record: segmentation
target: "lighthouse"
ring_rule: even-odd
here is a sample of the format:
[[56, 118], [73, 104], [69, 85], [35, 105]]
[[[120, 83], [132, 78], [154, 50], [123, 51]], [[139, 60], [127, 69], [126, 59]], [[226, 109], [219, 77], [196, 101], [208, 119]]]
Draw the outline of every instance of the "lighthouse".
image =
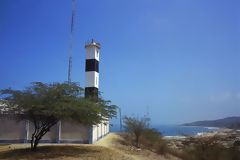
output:
[[99, 56], [100, 44], [92, 40], [91, 42], [87, 42], [85, 46], [86, 51], [86, 55], [85, 72], [85, 97], [98, 97], [99, 79]]
[[[85, 97], [91, 97], [98, 98], [99, 80], [99, 51], [101, 47], [101, 45], [95, 41], [93, 39], [92, 41], [85, 44], [86, 54], [85, 73]], [[103, 122], [100, 122], [102, 123], [96, 125], [90, 126], [89, 131], [89, 142], [90, 144], [95, 142], [108, 133], [109, 133], [109, 121], [107, 120]]]

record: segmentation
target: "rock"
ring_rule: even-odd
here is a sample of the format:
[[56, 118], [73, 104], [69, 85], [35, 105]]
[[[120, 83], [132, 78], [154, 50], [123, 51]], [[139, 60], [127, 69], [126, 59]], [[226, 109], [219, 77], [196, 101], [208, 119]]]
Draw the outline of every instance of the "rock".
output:
[[233, 146], [240, 146], [240, 140], [236, 140], [233, 144]]

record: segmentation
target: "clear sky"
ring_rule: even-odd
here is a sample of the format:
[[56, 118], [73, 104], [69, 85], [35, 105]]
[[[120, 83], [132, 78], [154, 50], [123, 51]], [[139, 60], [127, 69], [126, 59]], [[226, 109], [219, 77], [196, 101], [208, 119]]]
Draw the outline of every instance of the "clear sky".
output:
[[[176, 124], [198, 120], [213, 119], [240, 115], [240, 0], [235, 0], [77, 0], [77, 11], [75, 31], [75, 41], [74, 46], [72, 80], [78, 82], [84, 87], [85, 42], [93, 38], [102, 44], [100, 64], [100, 88], [105, 99], [110, 99], [115, 104], [122, 108], [123, 115], [133, 115], [141, 117], [148, 112], [154, 124]], [[0, 0], [0, 66], [1, 72], [0, 89], [11, 87], [15, 89], [21, 89], [33, 81], [54, 82], [63, 82], [67, 80], [67, 76], [69, 36], [70, 32], [71, 0]]]

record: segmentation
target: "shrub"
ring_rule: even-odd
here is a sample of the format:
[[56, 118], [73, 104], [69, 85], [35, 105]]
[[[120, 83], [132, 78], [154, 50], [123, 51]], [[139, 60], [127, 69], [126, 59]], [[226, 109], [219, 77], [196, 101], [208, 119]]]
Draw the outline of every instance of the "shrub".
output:
[[162, 139], [161, 133], [154, 128], [149, 128], [149, 118], [145, 118], [140, 119], [129, 117], [125, 117], [124, 120], [125, 128], [128, 133], [128, 134], [122, 135], [126, 142], [125, 143], [121, 142], [119, 143], [124, 144], [126, 144], [130, 142], [137, 147], [142, 147], [155, 152], [159, 154], [166, 154], [168, 149], [166, 141]]
[[139, 144], [140, 138], [147, 128], [148, 128], [150, 119], [145, 117], [140, 119], [133, 117], [129, 117], [125, 116], [123, 120], [124, 123], [124, 127], [127, 132], [131, 134], [135, 137], [135, 143], [136, 147], [139, 147]]
[[159, 139], [155, 147], [153, 148], [156, 148], [156, 153], [159, 154], [164, 155], [171, 152], [169, 152], [170, 150], [167, 145], [167, 142], [165, 140], [161, 139], [160, 141]]
[[190, 145], [185, 145], [185, 147], [181, 150], [183, 151], [175, 151], [171, 150], [171, 154], [176, 156], [184, 160], [240, 160], [240, 150], [236, 147], [232, 146], [234, 147], [227, 148], [222, 145], [219, 141], [218, 137], [214, 136], [212, 137], [207, 137], [195, 138], [191, 138], [191, 143], [188, 144]]

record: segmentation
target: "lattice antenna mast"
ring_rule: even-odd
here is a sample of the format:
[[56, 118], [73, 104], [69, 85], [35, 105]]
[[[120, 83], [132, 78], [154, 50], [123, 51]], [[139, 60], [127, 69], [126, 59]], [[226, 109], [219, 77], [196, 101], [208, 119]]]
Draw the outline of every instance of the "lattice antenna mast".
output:
[[70, 41], [68, 53], [69, 58], [68, 65], [68, 80], [69, 84], [71, 82], [72, 66], [72, 54], [73, 50], [74, 38], [74, 30], [75, 22], [76, 6], [76, 0], [72, 0], [72, 8], [71, 23], [70, 39]]

